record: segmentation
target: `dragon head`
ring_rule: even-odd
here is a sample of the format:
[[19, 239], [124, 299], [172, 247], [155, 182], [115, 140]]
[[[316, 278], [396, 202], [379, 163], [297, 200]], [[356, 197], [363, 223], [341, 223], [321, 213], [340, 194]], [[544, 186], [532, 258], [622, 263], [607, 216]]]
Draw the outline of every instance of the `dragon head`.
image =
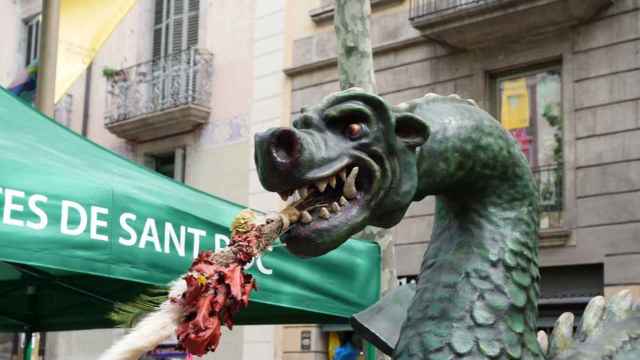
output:
[[355, 88], [331, 94], [318, 105], [304, 110], [293, 122], [293, 128], [273, 128], [255, 135], [255, 159], [261, 184], [269, 191], [278, 192], [283, 199], [292, 198], [287, 211], [292, 219], [289, 230], [280, 237], [290, 251], [299, 256], [319, 256], [335, 248], [368, 225], [391, 227], [400, 221], [414, 197], [417, 186], [416, 149], [426, 141], [429, 135], [429, 128], [425, 122], [411, 113], [394, 110], [382, 98]]

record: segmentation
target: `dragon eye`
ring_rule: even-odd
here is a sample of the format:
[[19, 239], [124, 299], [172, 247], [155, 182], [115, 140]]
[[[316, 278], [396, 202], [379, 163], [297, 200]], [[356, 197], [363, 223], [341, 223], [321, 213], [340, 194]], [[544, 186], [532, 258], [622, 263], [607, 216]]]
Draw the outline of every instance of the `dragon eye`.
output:
[[351, 139], [356, 139], [360, 137], [363, 133], [363, 128], [362, 124], [356, 123], [350, 123], [345, 129], [345, 135]]

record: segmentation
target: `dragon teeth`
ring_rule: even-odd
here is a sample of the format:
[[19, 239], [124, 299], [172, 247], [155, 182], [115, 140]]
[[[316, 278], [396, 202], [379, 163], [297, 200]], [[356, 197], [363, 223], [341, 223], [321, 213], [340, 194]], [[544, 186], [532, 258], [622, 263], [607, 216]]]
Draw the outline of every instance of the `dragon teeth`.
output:
[[321, 193], [324, 192], [327, 186], [328, 182], [328, 180], [324, 179], [326, 180], [322, 180], [316, 181], [315, 185]]
[[331, 210], [335, 213], [338, 213], [341, 209], [340, 205], [337, 204], [339, 203], [333, 202], [330, 206]]
[[343, 196], [341, 196], [339, 200], [339, 204], [342, 206], [346, 206], [348, 204], [348, 200]]
[[337, 181], [335, 176], [331, 176], [328, 181], [329, 185], [333, 188], [335, 189], [336, 187], [336, 181]]
[[343, 170], [340, 170], [339, 174], [340, 178], [344, 181], [342, 182], [346, 182], [347, 176], [346, 169], [342, 169]]
[[311, 223], [313, 219], [308, 211], [303, 211], [301, 212], [300, 221], [305, 224]]
[[326, 207], [322, 207], [320, 210], [319, 216], [324, 219], [328, 219], [330, 218], [330, 214], [328, 209]]
[[288, 199], [290, 194], [287, 192], [278, 192], [279, 195], [282, 200], [286, 202]]
[[354, 199], [357, 195], [357, 191], [355, 183], [359, 170], [359, 167], [354, 167], [351, 171], [345, 183], [343, 191], [343, 195], [349, 200]]
[[308, 193], [308, 189], [305, 187], [298, 189], [297, 191], [300, 198], [301, 199], [305, 199], [307, 197]]

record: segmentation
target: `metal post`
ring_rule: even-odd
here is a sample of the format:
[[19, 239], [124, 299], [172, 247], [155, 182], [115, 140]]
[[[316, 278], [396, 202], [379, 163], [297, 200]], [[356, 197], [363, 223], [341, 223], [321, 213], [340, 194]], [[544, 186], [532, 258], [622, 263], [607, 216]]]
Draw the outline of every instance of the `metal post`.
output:
[[55, 106], [55, 87], [57, 58], [59, 26], [60, 0], [44, 0], [43, 5], [42, 18], [41, 39], [38, 63], [38, 70], [36, 94], [36, 106], [41, 112], [50, 117], [53, 117]]

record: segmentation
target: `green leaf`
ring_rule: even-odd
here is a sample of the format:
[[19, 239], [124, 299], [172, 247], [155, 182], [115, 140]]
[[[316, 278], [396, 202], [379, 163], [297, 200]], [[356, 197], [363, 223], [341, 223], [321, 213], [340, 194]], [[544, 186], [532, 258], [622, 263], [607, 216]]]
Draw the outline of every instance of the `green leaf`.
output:
[[114, 306], [114, 310], [109, 314], [109, 318], [119, 327], [131, 328], [146, 315], [158, 309], [160, 305], [168, 299], [168, 288], [162, 287], [153, 287], [148, 289], [143, 293], [130, 302], [124, 303], [116, 303]]

